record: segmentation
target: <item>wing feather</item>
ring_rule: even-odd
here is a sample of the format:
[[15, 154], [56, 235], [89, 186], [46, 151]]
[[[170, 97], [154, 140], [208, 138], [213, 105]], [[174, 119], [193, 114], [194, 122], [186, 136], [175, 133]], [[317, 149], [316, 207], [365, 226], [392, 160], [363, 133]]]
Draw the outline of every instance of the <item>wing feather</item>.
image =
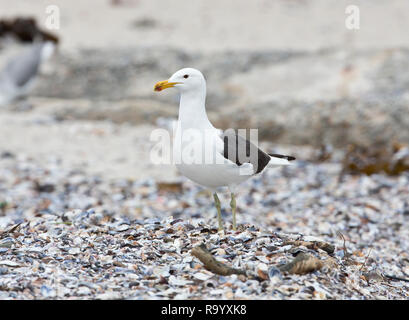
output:
[[227, 159], [239, 166], [241, 166], [245, 163], [252, 163], [254, 170], [254, 174], [257, 174], [263, 171], [267, 166], [284, 165], [288, 165], [290, 161], [295, 160], [296, 157], [278, 154], [267, 154], [250, 141], [239, 135], [232, 128], [223, 132], [221, 136], [223, 140], [223, 156]]
[[223, 156], [239, 166], [243, 165], [245, 163], [251, 163], [253, 166], [255, 174], [260, 173], [267, 165], [271, 159], [269, 155], [261, 150], [253, 143], [237, 134], [235, 130], [230, 129], [223, 132], [222, 136], [224, 144]]

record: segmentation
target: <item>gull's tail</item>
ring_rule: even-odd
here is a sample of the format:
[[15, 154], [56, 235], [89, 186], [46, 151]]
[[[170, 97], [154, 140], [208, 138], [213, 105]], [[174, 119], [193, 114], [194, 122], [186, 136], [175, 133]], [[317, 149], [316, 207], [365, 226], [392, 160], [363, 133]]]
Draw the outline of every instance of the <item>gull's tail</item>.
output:
[[270, 154], [268, 155], [272, 158], [271, 159], [268, 164], [269, 167], [292, 165], [291, 161], [295, 160], [296, 158], [292, 156], [283, 155], [277, 154]]

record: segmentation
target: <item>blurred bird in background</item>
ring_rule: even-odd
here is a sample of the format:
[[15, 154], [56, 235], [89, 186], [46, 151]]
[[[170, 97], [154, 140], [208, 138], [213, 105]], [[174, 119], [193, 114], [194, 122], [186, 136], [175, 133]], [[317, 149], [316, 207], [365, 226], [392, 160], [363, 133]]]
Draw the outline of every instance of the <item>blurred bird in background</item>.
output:
[[8, 104], [14, 101], [18, 98], [27, 95], [32, 88], [37, 75], [42, 64], [51, 57], [55, 50], [56, 45], [50, 41], [44, 42], [36, 42], [19, 54], [9, 60], [0, 72], [0, 107]]

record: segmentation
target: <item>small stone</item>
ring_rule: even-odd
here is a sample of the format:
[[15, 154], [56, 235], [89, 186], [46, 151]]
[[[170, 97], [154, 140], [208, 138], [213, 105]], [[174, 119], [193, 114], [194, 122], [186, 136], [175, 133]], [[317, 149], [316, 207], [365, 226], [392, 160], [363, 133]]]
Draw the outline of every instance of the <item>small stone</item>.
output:
[[40, 291], [41, 289], [41, 293], [44, 298], [54, 298], [56, 295], [56, 291], [52, 288], [45, 285], [42, 285]]
[[70, 248], [68, 252], [68, 253], [72, 255], [76, 255], [80, 253], [81, 252], [80, 248]]
[[270, 279], [276, 277], [282, 277], [281, 271], [276, 267], [272, 267], [268, 270], [268, 274]]
[[0, 241], [0, 248], [11, 248], [15, 242], [16, 241], [12, 238], [8, 237], [9, 238], [5, 238]]
[[87, 287], [86, 286], [82, 286], [78, 288], [77, 293], [79, 295], [84, 296], [82, 295], [87, 295], [91, 294], [91, 290]]
[[0, 265], [11, 267], [21, 267], [21, 264], [18, 263], [10, 260], [2, 260], [1, 262], [0, 260]]
[[214, 275], [210, 274], [207, 274], [200, 272], [193, 274], [194, 278], [195, 278], [199, 280], [205, 281], [209, 279]]
[[176, 286], [184, 286], [188, 284], [191, 284], [192, 282], [179, 277], [174, 277], [176, 276], [171, 275], [168, 280], [169, 284]]

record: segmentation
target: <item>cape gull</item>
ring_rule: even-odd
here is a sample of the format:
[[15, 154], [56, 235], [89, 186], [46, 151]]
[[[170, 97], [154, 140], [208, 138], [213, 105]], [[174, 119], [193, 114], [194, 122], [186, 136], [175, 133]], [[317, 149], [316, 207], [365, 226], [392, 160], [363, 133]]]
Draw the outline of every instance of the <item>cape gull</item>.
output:
[[219, 230], [223, 230], [220, 201], [215, 188], [222, 187], [228, 187], [231, 195], [232, 227], [236, 231], [236, 207], [235, 190], [237, 185], [251, 177], [261, 173], [267, 168], [290, 165], [290, 161], [295, 157], [276, 154], [268, 154], [258, 148], [252, 143], [232, 130], [223, 131], [215, 128], [208, 119], [205, 108], [206, 88], [206, 81], [201, 72], [192, 68], [185, 68], [176, 72], [167, 80], [158, 82], [154, 87], [154, 91], [161, 91], [168, 88], [175, 87], [180, 91], [180, 99], [179, 114], [174, 142], [174, 158], [179, 157], [180, 161], [175, 164], [182, 175], [201, 185], [210, 189], [213, 194], [217, 212]]

